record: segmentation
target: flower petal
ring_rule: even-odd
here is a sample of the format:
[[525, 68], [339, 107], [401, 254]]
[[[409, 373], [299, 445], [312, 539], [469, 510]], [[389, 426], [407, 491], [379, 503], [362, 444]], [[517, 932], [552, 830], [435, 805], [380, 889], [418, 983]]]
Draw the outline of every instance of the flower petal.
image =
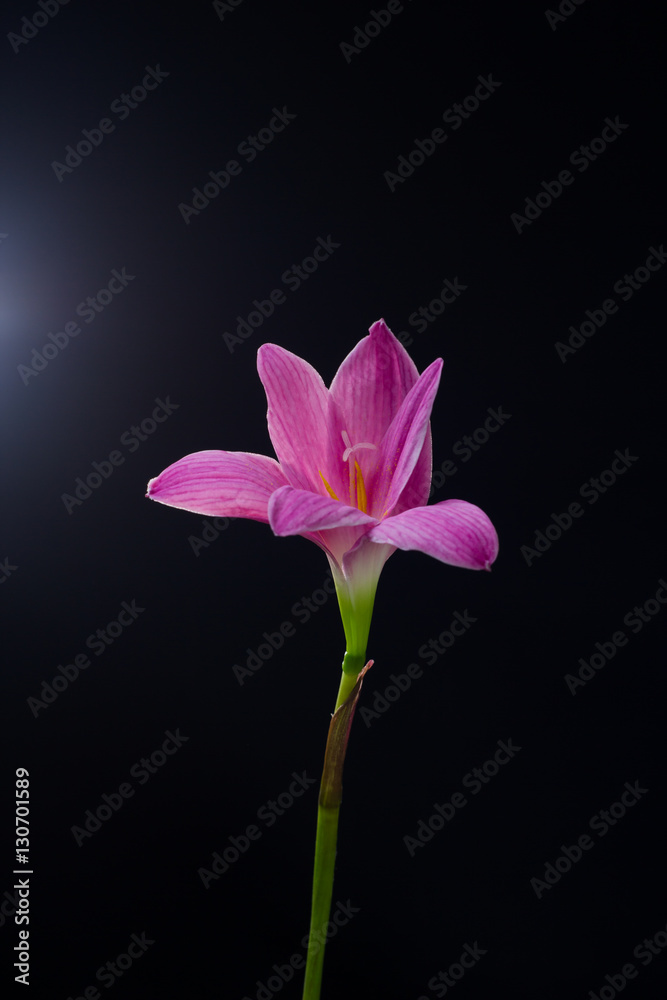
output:
[[393, 514], [395, 515], [413, 507], [426, 505], [429, 498], [433, 473], [432, 446], [432, 435], [429, 421], [423, 445], [415, 466], [393, 509]]
[[[263, 344], [258, 351], [258, 372], [266, 392], [268, 404], [267, 420], [269, 433], [277, 456], [289, 483], [294, 487], [322, 494], [326, 492], [319, 470], [328, 468], [330, 407], [328, 391], [317, 371], [301, 358], [273, 344]], [[342, 437], [336, 443], [337, 450], [342, 452]]]
[[329, 529], [345, 528], [377, 524], [376, 520], [357, 508], [350, 507], [327, 496], [318, 495], [306, 490], [300, 490], [287, 486], [276, 491], [271, 498], [269, 505], [269, 519], [272, 529], [276, 535], [283, 536], [318, 532]]
[[272, 458], [251, 453], [210, 450], [190, 454], [171, 465], [148, 483], [148, 497], [164, 504], [206, 515], [249, 518], [268, 523], [268, 502], [274, 492], [288, 483], [278, 463]]
[[379, 445], [406, 395], [418, 379], [418, 370], [403, 346], [391, 332], [382, 319], [372, 324], [368, 336], [362, 339], [342, 362], [331, 384], [330, 391], [332, 397], [341, 408], [352, 443], [369, 442]]
[[[430, 429], [430, 417], [434, 399], [437, 392], [443, 363], [441, 359], [437, 359], [424, 371], [406, 397], [381, 443], [377, 471], [370, 488], [373, 494], [373, 513], [380, 518], [390, 513], [397, 503], [421, 457]], [[423, 491], [423, 479], [426, 471], [425, 462], [420, 460], [419, 481]], [[430, 455], [430, 449], [427, 445], [426, 460]]]
[[421, 551], [451, 565], [473, 569], [489, 569], [498, 554], [498, 538], [494, 527], [487, 515], [477, 506], [458, 499], [450, 499], [431, 506], [418, 507], [384, 519], [369, 531], [367, 537], [370, 541], [391, 544], [401, 549]]

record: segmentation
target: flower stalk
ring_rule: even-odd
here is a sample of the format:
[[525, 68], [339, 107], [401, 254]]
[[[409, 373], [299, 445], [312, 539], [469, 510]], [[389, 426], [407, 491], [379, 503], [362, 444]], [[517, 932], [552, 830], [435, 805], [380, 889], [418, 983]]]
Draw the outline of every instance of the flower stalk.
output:
[[342, 799], [342, 773], [352, 721], [359, 697], [364, 676], [373, 663], [371, 659], [354, 679], [349, 673], [343, 673], [335, 712], [330, 723], [319, 794], [310, 929], [308, 943], [303, 1000], [319, 1000], [320, 996], [325, 948], [322, 940], [330, 914], [332, 897], [339, 813]]

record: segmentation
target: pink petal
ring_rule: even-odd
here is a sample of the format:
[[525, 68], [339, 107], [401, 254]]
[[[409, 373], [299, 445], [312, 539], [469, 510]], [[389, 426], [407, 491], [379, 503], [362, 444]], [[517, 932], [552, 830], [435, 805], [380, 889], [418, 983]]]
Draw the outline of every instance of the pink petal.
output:
[[[426, 460], [431, 452], [428, 448], [422, 460], [421, 456], [430, 430], [430, 417], [434, 399], [437, 392], [443, 363], [441, 359], [437, 359], [424, 371], [406, 397], [381, 443], [377, 472], [370, 487], [373, 497], [373, 511], [379, 518], [392, 511], [410, 480], [417, 463], [421, 458], [416, 491], [423, 490], [423, 481], [426, 474]], [[416, 506], [414, 497], [412, 506]]]
[[401, 493], [397, 502], [393, 509], [393, 514], [397, 514], [413, 507], [426, 505], [429, 497], [433, 472], [431, 427], [429, 422], [420, 454], [412, 473]]
[[363, 338], [347, 356], [339, 367], [330, 388], [331, 396], [338, 404], [344, 416], [346, 428], [353, 445], [362, 442], [369, 442], [379, 445], [406, 395], [418, 379], [418, 371], [408, 353], [388, 328], [382, 319], [371, 325], [368, 337]]
[[[292, 486], [322, 494], [326, 491], [319, 472], [328, 468], [330, 464], [329, 426], [331, 410], [328, 391], [318, 373], [303, 359], [273, 344], [265, 344], [258, 350], [258, 371], [266, 392], [268, 403], [267, 419], [269, 432], [276, 454], [288, 481]], [[342, 438], [339, 433], [331, 447], [342, 454], [343, 446]]]
[[269, 522], [268, 509], [269, 498], [276, 490], [286, 485], [287, 480], [275, 459], [251, 453], [209, 450], [190, 454], [170, 466], [149, 482], [147, 496], [164, 504], [206, 515], [250, 518], [264, 522]]
[[269, 504], [269, 521], [275, 534], [281, 536], [303, 534], [322, 531], [327, 529], [348, 528], [364, 525], [372, 525], [376, 523], [375, 519], [356, 508], [350, 507], [327, 496], [320, 495], [286, 486], [276, 491]]
[[434, 505], [414, 508], [392, 517], [387, 517], [369, 531], [367, 537], [371, 541], [391, 544], [401, 549], [421, 551], [447, 564], [473, 569], [489, 569], [498, 554], [498, 538], [494, 527], [487, 515], [477, 506], [458, 499], [450, 499]]

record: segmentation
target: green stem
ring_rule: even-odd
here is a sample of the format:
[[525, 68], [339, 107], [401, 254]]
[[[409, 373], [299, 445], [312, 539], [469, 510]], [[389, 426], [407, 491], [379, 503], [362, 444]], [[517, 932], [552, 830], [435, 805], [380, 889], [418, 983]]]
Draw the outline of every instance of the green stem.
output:
[[319, 796], [310, 928], [303, 995], [301, 1000], [319, 1000], [321, 987], [326, 937], [326, 926], [329, 919], [332, 897], [339, 812], [342, 798], [342, 772], [351, 724], [361, 688], [363, 676], [374, 661], [370, 661], [364, 669], [357, 674], [343, 672], [335, 710], [329, 729]]
[[[334, 712], [345, 702], [350, 695], [357, 681], [358, 675], [358, 671], [354, 674], [343, 671], [342, 675]], [[346, 652], [346, 660], [348, 656]]]
[[319, 1000], [320, 996], [323, 968], [324, 954], [325, 928], [329, 918], [332, 898], [338, 822], [340, 807], [326, 808], [319, 804], [318, 813], [310, 929], [303, 996], [303, 1000]]

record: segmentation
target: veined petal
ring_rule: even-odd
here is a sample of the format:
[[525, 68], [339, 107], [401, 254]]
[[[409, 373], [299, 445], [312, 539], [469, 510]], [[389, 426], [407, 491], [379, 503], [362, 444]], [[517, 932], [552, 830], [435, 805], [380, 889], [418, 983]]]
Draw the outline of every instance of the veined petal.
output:
[[385, 518], [369, 531], [366, 537], [372, 542], [389, 543], [403, 550], [415, 550], [424, 552], [447, 564], [473, 569], [489, 569], [498, 554], [498, 538], [494, 527], [487, 515], [477, 506], [458, 499], [450, 499], [431, 506], [417, 507], [394, 516]]
[[[380, 518], [391, 512], [410, 479], [420, 457], [427, 437], [432, 406], [438, 388], [443, 362], [438, 358], [424, 371], [406, 397], [382, 441], [376, 474], [371, 487], [373, 498], [373, 513]], [[423, 478], [425, 469], [420, 464], [420, 473]]]
[[158, 476], [149, 481], [147, 496], [164, 504], [206, 515], [249, 518], [268, 523], [268, 501], [274, 492], [288, 483], [278, 463], [272, 458], [251, 453], [209, 450], [190, 454], [171, 465]]
[[[319, 494], [325, 492], [319, 470], [329, 467], [329, 393], [321, 377], [312, 366], [297, 356], [273, 344], [265, 344], [258, 350], [258, 372], [266, 392], [268, 404], [267, 420], [269, 433], [277, 456], [290, 484], [295, 487], [313, 491]], [[335, 444], [341, 450], [342, 439]]]
[[405, 349], [382, 319], [372, 324], [368, 336], [362, 339], [342, 362], [331, 384], [330, 391], [332, 397], [338, 404], [345, 418], [347, 430], [353, 443], [364, 442], [380, 443], [405, 397], [419, 377], [417, 368]]
[[393, 509], [395, 515], [413, 507], [426, 505], [429, 497], [433, 474], [432, 443], [431, 427], [429, 420], [423, 445], [415, 466]]
[[269, 522], [274, 533], [280, 536], [304, 534], [339, 528], [347, 528], [378, 523], [376, 519], [356, 508], [350, 507], [329, 497], [287, 486], [276, 491], [271, 498], [269, 505]]

